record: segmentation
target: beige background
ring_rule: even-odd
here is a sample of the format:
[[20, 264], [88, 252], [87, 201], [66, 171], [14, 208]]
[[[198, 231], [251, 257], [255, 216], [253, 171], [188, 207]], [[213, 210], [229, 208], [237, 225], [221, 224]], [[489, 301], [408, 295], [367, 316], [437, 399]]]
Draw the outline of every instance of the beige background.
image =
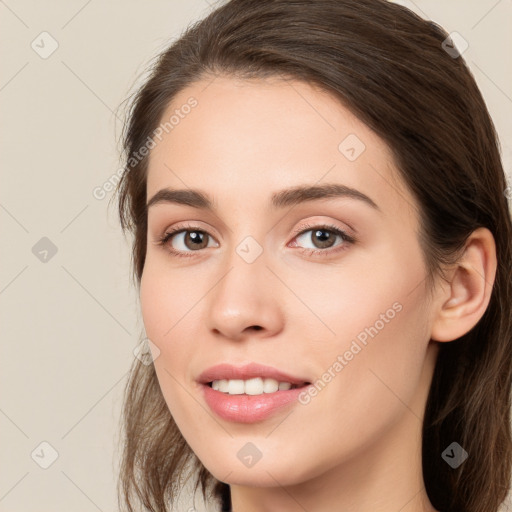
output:
[[[206, 0], [124, 1], [77, 0], [43, 2], [32, 0], [0, 0], [1, 75], [0, 79], [2, 182], [0, 193], [1, 245], [0, 296], [2, 344], [0, 395], [0, 511], [19, 512], [71, 510], [75, 512], [116, 511], [117, 423], [121, 405], [121, 395], [133, 353], [143, 333], [136, 296], [129, 283], [129, 244], [123, 239], [114, 208], [106, 210], [111, 193], [100, 201], [93, 196], [93, 189], [100, 187], [120, 168], [117, 141], [122, 123], [114, 114], [116, 107], [125, 99], [148, 61], [191, 22], [206, 14], [212, 8]], [[512, 0], [417, 0], [400, 2], [452, 31], [460, 32], [470, 45], [464, 54], [482, 91], [500, 135], [507, 172], [511, 171], [512, 68], [510, 63]], [[50, 240], [57, 252], [42, 258]], [[39, 466], [50, 463], [54, 449], [59, 456], [46, 470]], [[43, 54], [50, 51], [54, 40], [59, 46], [49, 57]], [[187, 499], [180, 510], [193, 506]]]

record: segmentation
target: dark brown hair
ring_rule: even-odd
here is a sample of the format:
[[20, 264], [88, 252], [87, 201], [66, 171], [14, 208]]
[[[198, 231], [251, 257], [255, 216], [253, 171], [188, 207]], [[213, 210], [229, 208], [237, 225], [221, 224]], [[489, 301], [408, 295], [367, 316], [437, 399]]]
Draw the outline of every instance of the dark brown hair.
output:
[[[479, 89], [461, 56], [451, 55], [442, 46], [448, 35], [438, 24], [424, 20], [406, 8], [383, 0], [230, 0], [193, 25], [151, 63], [149, 76], [131, 101], [122, 141], [127, 166], [116, 191], [122, 229], [134, 234], [132, 258], [134, 283], [139, 287], [145, 259], [147, 234], [146, 183], [148, 157], [134, 158], [161, 122], [163, 113], [178, 92], [197, 81], [221, 75], [245, 78], [272, 77], [305, 81], [331, 93], [386, 142], [392, 152], [398, 172], [417, 201], [421, 224], [420, 241], [432, 285], [434, 275], [443, 277], [442, 267], [455, 261], [469, 236], [478, 226], [490, 229], [496, 241], [498, 268], [488, 308], [476, 326], [458, 340], [441, 344], [425, 412], [423, 428], [423, 470], [426, 490], [434, 507], [445, 512], [495, 512], [508, 493], [512, 460], [510, 413], [512, 325], [512, 228], [497, 134]], [[135, 359], [125, 393], [123, 420], [125, 438], [119, 484], [129, 511], [138, 499], [148, 510], [163, 512], [173, 503], [182, 485], [182, 475], [194, 476], [195, 487], [229, 503], [229, 486], [213, 478], [184, 441], [163, 399], [153, 365], [146, 366]], [[455, 440], [470, 456], [458, 468], [452, 469], [440, 455]]]

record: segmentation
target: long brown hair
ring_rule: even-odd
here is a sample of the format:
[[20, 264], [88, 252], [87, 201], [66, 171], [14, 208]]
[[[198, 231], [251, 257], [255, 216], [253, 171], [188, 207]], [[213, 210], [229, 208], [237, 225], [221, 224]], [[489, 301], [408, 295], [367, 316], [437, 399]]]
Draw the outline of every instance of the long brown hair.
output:
[[[421, 224], [420, 240], [430, 278], [442, 274], [442, 264], [453, 262], [472, 231], [482, 226], [491, 230], [496, 242], [498, 267], [488, 309], [476, 326], [458, 340], [441, 344], [425, 412], [423, 428], [423, 471], [426, 489], [433, 506], [444, 512], [495, 512], [508, 493], [512, 461], [510, 414], [512, 323], [512, 228], [497, 134], [479, 89], [461, 56], [445, 51], [448, 34], [437, 24], [424, 20], [406, 8], [383, 0], [230, 0], [193, 25], [151, 64], [149, 77], [131, 100], [123, 137], [126, 168], [116, 191], [122, 229], [134, 234], [132, 260], [135, 285], [139, 287], [146, 254], [147, 221], [146, 200], [147, 156], [140, 158], [140, 150], [153, 135], [173, 97], [191, 83], [221, 75], [246, 78], [277, 77], [304, 81], [328, 91], [380, 136], [391, 149], [398, 171], [417, 201]], [[153, 365], [144, 365], [135, 358], [124, 396], [123, 426], [125, 437], [118, 490], [130, 512], [137, 501], [151, 511], [166, 512], [180, 491], [183, 476], [194, 476], [195, 489], [229, 503], [229, 486], [215, 479], [198, 460], [181, 435], [163, 399]], [[440, 455], [455, 440], [470, 456], [456, 469], [451, 468]]]

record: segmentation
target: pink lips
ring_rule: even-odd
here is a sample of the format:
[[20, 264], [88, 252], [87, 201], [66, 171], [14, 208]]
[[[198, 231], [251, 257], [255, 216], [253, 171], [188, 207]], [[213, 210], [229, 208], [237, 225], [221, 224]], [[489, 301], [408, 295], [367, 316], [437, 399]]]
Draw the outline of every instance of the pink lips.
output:
[[[254, 363], [241, 367], [237, 367], [227, 364], [217, 365], [206, 370], [197, 379], [201, 386], [204, 398], [210, 409], [220, 417], [228, 421], [243, 423], [250, 423], [262, 421], [270, 416], [286, 405], [297, 401], [298, 395], [306, 389], [307, 380], [284, 373], [274, 368]], [[246, 380], [255, 377], [272, 378], [280, 382], [289, 382], [301, 387], [288, 390], [283, 390], [272, 393], [264, 393], [260, 395], [250, 395], [244, 394], [232, 395], [215, 390], [208, 385], [214, 380], [229, 379], [239, 379]]]

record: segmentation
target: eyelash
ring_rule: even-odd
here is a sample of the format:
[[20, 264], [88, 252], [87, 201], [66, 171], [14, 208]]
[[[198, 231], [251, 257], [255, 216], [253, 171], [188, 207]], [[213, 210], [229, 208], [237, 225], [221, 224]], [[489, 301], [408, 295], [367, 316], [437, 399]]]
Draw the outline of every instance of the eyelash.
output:
[[[356, 238], [348, 234], [344, 231], [333, 225], [325, 224], [319, 225], [308, 225], [302, 226], [300, 230], [293, 234], [294, 239], [303, 234], [309, 231], [316, 230], [325, 230], [340, 236], [344, 243], [334, 249], [319, 249], [297, 248], [298, 251], [307, 255], [313, 255], [328, 256], [346, 249], [346, 244], [353, 244], [357, 242]], [[177, 251], [166, 244], [173, 236], [183, 232], [200, 232], [210, 236], [207, 232], [197, 227], [191, 226], [184, 227], [179, 226], [166, 232], [163, 236], [158, 238], [157, 243], [160, 246], [164, 246], [171, 255], [179, 257], [193, 257], [197, 251], [189, 251], [185, 252]]]

